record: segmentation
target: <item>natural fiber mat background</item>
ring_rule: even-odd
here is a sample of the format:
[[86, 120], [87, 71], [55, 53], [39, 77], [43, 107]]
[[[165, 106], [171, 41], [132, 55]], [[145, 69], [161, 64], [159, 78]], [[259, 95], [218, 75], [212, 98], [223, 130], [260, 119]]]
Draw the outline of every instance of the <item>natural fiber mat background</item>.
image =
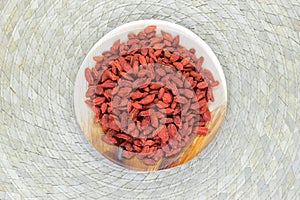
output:
[[[142, 1], [138, 0], [106, 1], [85, 0], [87, 1], [0, 0], [0, 136], [0, 199], [46, 198], [53, 199], [79, 198], [94, 199], [239, 199], [299, 199], [300, 177], [300, 42], [300, 4], [299, 0], [255, 1], [241, 0], [222, 1], [186, 1], [162, 0]], [[221, 129], [210, 145], [199, 155], [188, 163], [176, 168], [155, 172], [144, 173], [127, 170], [112, 163], [99, 154], [85, 139], [76, 123], [73, 105], [73, 88], [76, 74], [85, 56], [92, 46], [106, 33], [121, 24], [140, 19], [160, 19], [180, 24], [192, 30], [209, 44], [221, 62], [227, 79], [229, 100], [227, 113]]]

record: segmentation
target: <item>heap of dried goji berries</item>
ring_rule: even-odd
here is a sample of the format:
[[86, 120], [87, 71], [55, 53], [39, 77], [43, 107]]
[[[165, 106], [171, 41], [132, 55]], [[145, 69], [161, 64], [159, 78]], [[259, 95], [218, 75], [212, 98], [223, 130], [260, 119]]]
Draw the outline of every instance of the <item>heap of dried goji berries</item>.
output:
[[146, 164], [153, 165], [163, 157], [169, 157], [177, 155], [196, 135], [205, 135], [210, 132], [205, 126], [207, 122], [211, 120], [211, 116], [208, 106], [208, 101], [214, 101], [212, 89], [220, 83], [215, 81], [210, 71], [202, 68], [204, 57], [195, 57], [195, 49], [188, 50], [179, 43], [180, 39], [178, 35], [174, 37], [167, 32], [161, 31], [161, 34], [156, 34], [156, 26], [149, 26], [137, 34], [130, 33], [126, 42], [115, 41], [109, 51], [102, 52], [102, 56], [95, 56], [96, 65], [91, 69], [86, 67], [85, 76], [89, 86], [85, 96], [89, 99], [85, 101], [92, 109], [95, 115], [95, 123], [100, 123], [105, 133], [102, 138], [107, 143], [119, 146], [123, 149], [122, 156], [128, 159], [135, 155]]

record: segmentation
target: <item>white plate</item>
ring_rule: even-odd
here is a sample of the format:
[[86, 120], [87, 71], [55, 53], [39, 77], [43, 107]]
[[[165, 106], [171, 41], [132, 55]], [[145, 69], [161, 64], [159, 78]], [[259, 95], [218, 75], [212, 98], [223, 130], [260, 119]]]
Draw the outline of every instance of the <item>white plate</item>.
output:
[[[78, 72], [76, 79], [74, 93], [74, 104], [76, 117], [79, 125], [83, 133], [91, 144], [102, 154], [111, 160], [128, 168], [140, 170], [150, 170], [161, 169], [155, 165], [155, 167], [143, 166], [138, 167], [134, 166], [130, 167], [130, 163], [125, 164], [119, 160], [119, 157], [110, 153], [104, 153], [110, 151], [109, 147], [102, 147], [107, 144], [103, 144], [100, 139], [95, 139], [95, 134], [99, 134], [101, 130], [97, 124], [97, 126], [92, 123], [93, 114], [91, 110], [84, 102], [86, 99], [85, 95], [87, 88], [87, 81], [85, 80], [84, 71], [86, 67], [92, 67], [96, 64], [92, 57], [100, 55], [104, 51], [108, 50], [117, 39], [121, 39], [121, 42], [126, 42], [128, 33], [137, 33], [149, 25], [157, 25], [157, 34], [162, 30], [171, 33], [173, 36], [178, 35], [180, 36], [180, 44], [184, 46], [188, 49], [191, 48], [195, 48], [197, 57], [203, 56], [205, 60], [202, 67], [210, 70], [214, 76], [215, 80], [219, 81], [220, 85], [214, 88], [213, 91], [215, 101], [209, 103], [209, 108], [213, 115], [213, 117], [209, 128], [212, 130], [209, 136], [205, 138], [198, 138], [198, 143], [196, 140], [192, 143], [190, 149], [193, 145], [198, 146], [194, 156], [211, 141], [219, 128], [224, 117], [227, 101], [227, 90], [225, 78], [222, 68], [217, 58], [209, 46], [197, 35], [188, 29], [176, 24], [159, 20], [142, 20], [140, 21], [136, 21], [125, 24], [118, 27], [108, 33], [97, 42], [89, 52], [83, 62]], [[183, 161], [171, 166], [175, 166], [183, 163], [191, 159], [191, 155]]]

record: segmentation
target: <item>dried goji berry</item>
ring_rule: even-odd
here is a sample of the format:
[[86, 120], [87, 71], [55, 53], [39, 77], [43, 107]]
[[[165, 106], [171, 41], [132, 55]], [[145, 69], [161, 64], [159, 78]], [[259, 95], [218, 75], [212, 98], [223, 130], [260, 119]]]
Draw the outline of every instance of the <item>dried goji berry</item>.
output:
[[[135, 155], [147, 165], [153, 165], [164, 156], [169, 157], [177, 155], [186, 144], [193, 138], [193, 134], [204, 135], [209, 133], [206, 123], [211, 120], [212, 116], [208, 108], [208, 101], [214, 101], [213, 88], [220, 84], [215, 80], [212, 74], [208, 69], [202, 69], [204, 57], [197, 58], [195, 54], [196, 50], [193, 48], [187, 49], [180, 44], [180, 38], [164, 31], [156, 35], [156, 26], [151, 25], [136, 34], [132, 33], [128, 34], [128, 40], [122, 43], [118, 38], [108, 50], [101, 53], [102, 55], [92, 57], [96, 63], [94, 69], [86, 68], [84, 74], [89, 86], [85, 94], [88, 99], [86, 103], [93, 111], [95, 116], [94, 123], [100, 123], [105, 133], [102, 137], [102, 141], [122, 147], [122, 157], [128, 159]], [[197, 110], [199, 119], [193, 116]], [[173, 74], [173, 70], [178, 72]]]

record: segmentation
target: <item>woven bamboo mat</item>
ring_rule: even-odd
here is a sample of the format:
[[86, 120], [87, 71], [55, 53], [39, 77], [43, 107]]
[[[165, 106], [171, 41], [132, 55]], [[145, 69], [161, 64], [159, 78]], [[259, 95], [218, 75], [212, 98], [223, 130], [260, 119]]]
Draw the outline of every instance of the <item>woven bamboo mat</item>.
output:
[[[300, 177], [300, 11], [300, 2], [296, 0], [258, 1], [206, 1], [188, 1], [162, 0], [142, 1], [138, 0], [102, 1], [84, 1], [0, 0], [0, 170], [0, 199], [23, 199], [27, 198], [52, 199], [71, 199], [75, 198], [94, 199], [273, 199], [299, 199]], [[161, 19], [182, 25], [190, 29], [206, 41], [217, 55], [223, 67], [227, 81], [229, 102], [226, 117], [218, 134], [205, 150], [191, 161], [176, 168], [155, 172], [138, 172], [127, 170], [112, 163], [99, 154], [85, 139], [76, 123], [73, 105], [73, 90], [76, 73], [90, 48], [106, 33], [121, 24], [140, 19]]]

